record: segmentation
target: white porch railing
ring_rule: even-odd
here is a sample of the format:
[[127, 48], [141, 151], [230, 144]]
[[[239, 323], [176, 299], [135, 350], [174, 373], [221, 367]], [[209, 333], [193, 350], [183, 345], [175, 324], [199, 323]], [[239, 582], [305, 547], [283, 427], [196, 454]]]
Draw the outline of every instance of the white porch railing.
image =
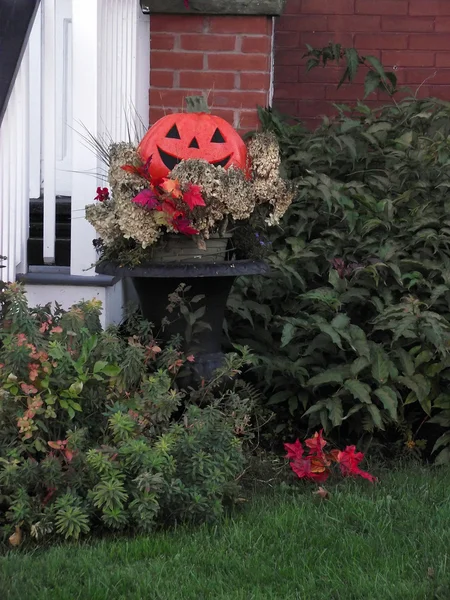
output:
[[84, 206], [93, 200], [97, 186], [103, 184], [101, 173], [104, 169], [91, 149], [87, 147], [81, 135], [84, 127], [97, 137], [106, 136], [115, 142], [127, 139], [130, 124], [135, 123], [137, 113], [147, 127], [148, 123], [148, 95], [150, 64], [149, 17], [142, 15], [138, 0], [72, 0], [70, 25], [71, 35], [66, 38], [72, 47], [68, 50], [59, 47], [60, 34], [56, 17], [59, 0], [42, 0], [42, 10], [38, 14], [29, 44], [33, 50], [25, 53], [0, 131], [0, 255], [7, 256], [6, 267], [0, 275], [12, 281], [17, 274], [27, 272], [26, 252], [28, 233], [30, 191], [35, 198], [41, 191], [41, 179], [44, 202], [44, 259], [47, 264], [55, 264], [55, 225], [58, 164], [58, 120], [64, 112], [56, 108], [60, 101], [57, 62], [61, 52], [66, 51], [71, 58], [69, 72], [70, 80], [64, 81], [64, 90], [71, 96], [66, 99], [72, 110], [67, 112], [68, 126], [71, 131], [71, 177], [72, 218], [71, 231], [71, 275], [95, 276], [94, 270], [88, 270], [96, 259], [92, 242], [96, 233], [84, 217]]
[[0, 255], [7, 257], [4, 268], [0, 273], [1, 278], [7, 281], [15, 281], [16, 269], [20, 271], [26, 270], [26, 247], [28, 234], [29, 208], [28, 169], [29, 159], [28, 150], [29, 128], [28, 108], [29, 94], [29, 53], [28, 48], [24, 54], [22, 61], [0, 130]]

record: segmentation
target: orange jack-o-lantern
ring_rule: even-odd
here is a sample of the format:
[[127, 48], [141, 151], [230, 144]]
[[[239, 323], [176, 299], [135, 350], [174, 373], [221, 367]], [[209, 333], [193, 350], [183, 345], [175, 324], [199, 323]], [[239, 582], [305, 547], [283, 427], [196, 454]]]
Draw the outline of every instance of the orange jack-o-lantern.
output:
[[181, 160], [194, 159], [204, 159], [212, 164], [225, 167], [233, 166], [246, 170], [247, 151], [245, 143], [233, 127], [222, 118], [206, 113], [179, 113], [168, 115], [157, 121], [149, 130], [140, 144], [138, 152], [145, 163], [151, 156], [150, 174], [157, 178], [166, 176]]

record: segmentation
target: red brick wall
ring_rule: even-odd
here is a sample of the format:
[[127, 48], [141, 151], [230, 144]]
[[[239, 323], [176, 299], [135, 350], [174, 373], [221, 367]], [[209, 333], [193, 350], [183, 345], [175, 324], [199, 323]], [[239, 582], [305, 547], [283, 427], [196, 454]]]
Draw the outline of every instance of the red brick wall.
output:
[[[400, 84], [416, 90], [420, 86], [421, 96], [434, 96], [450, 100], [450, 0], [288, 0], [285, 14], [277, 21], [275, 40], [275, 89], [274, 104], [284, 112], [301, 117], [312, 125], [317, 124], [320, 115], [333, 113], [332, 102], [351, 102], [364, 97], [363, 72], [355, 83], [336, 89], [340, 71], [331, 67], [316, 69], [306, 74], [303, 56], [307, 44], [320, 48], [332, 41], [355, 47], [363, 54], [371, 54], [380, 58], [385, 67], [394, 68]], [[386, 97], [380, 93], [369, 97], [367, 104], [378, 104]]]
[[182, 111], [184, 107], [184, 98], [189, 95], [200, 95], [206, 92], [210, 109], [242, 131], [254, 128], [257, 124], [256, 105], [267, 105], [270, 86], [270, 70], [272, 38], [272, 19], [261, 16], [229, 17], [225, 16], [209, 17], [190, 15], [151, 15], [151, 28], [150, 119], [151, 123], [168, 113]]

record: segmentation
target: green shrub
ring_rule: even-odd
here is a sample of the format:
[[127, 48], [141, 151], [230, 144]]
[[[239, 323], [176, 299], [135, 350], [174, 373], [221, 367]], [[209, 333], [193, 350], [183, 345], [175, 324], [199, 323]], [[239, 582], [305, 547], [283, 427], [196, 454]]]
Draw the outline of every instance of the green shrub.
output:
[[[0, 363], [0, 532], [5, 539], [15, 531], [39, 539], [54, 536], [75, 538], [100, 529], [148, 531], [158, 523], [213, 520], [222, 514], [226, 502], [233, 499], [239, 488], [236, 481], [244, 466], [243, 442], [249, 435], [250, 417], [253, 401], [251, 390], [239, 381], [231, 382], [224, 392], [219, 386], [219, 379], [207, 383], [199, 390], [186, 392], [177, 387], [177, 377], [193, 357], [182, 354], [177, 340], [163, 347], [154, 338], [151, 325], [139, 320], [129, 322], [126, 336], [113, 328], [102, 333], [99, 323], [100, 305], [94, 301], [80, 304], [67, 311], [46, 307], [30, 311], [22, 288], [15, 284], [6, 287], [3, 298]], [[242, 355], [230, 354], [221, 374], [223, 378], [238, 373], [249, 358], [245, 351]]]
[[[233, 340], [249, 346], [259, 359], [259, 381], [278, 417], [275, 432], [286, 436], [303, 428], [322, 426], [326, 432], [338, 427], [340, 435], [359, 434], [396, 427], [401, 431], [405, 450], [418, 449], [417, 433], [424, 434], [423, 422], [450, 425], [450, 250], [450, 103], [410, 98], [375, 111], [360, 103], [353, 109], [341, 105], [336, 120], [326, 120], [315, 132], [307, 132], [299, 125], [290, 126], [272, 112], [261, 112], [262, 125], [278, 134], [284, 157], [284, 168], [297, 187], [296, 199], [276, 234], [269, 234], [273, 250], [270, 260], [273, 270], [270, 277], [239, 280], [230, 299], [228, 329]], [[449, 433], [438, 441], [435, 450], [450, 441]], [[446, 447], [437, 459], [445, 462], [450, 456]]]

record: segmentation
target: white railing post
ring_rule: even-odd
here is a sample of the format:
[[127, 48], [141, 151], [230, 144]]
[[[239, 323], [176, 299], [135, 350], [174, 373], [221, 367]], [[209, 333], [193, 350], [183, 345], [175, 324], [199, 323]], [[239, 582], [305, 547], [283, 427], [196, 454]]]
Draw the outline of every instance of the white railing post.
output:
[[18, 117], [16, 121], [17, 152], [16, 159], [17, 187], [17, 202], [15, 230], [16, 254], [16, 263], [15, 265], [17, 273], [25, 273], [28, 267], [27, 260], [27, 245], [29, 233], [29, 181], [30, 165], [29, 160], [28, 145], [30, 137], [29, 132], [30, 117], [29, 108], [30, 84], [30, 50], [28, 46], [24, 54], [21, 67], [18, 78], [18, 84], [21, 90], [20, 97], [17, 104]]
[[55, 264], [56, 210], [56, 76], [56, 0], [43, 0], [44, 28], [44, 38], [43, 61], [44, 65], [43, 84], [44, 93], [43, 114], [43, 128], [44, 188], [44, 214], [43, 255], [45, 264]]
[[99, 11], [102, 0], [74, 0], [72, 8], [73, 48], [73, 122], [74, 126], [72, 158], [72, 214], [71, 237], [71, 275], [95, 275], [93, 271], [85, 272], [96, 260], [95, 250], [92, 243], [96, 236], [94, 228], [85, 220], [85, 205], [93, 201], [98, 180], [99, 166], [97, 157], [91, 149], [87, 148], [80, 134], [85, 134], [84, 127], [93, 135], [97, 136], [99, 131]]
[[41, 194], [41, 146], [42, 124], [42, 43], [42, 6], [40, 5], [37, 12], [35, 22], [31, 31], [29, 42], [30, 66], [29, 65], [30, 75], [29, 113], [30, 125], [29, 152], [30, 171], [29, 198], [39, 198]]
[[7, 257], [5, 268], [1, 270], [0, 277], [8, 281], [15, 281], [17, 271], [22, 272], [26, 269], [26, 247], [28, 235], [28, 212], [29, 208], [28, 187], [28, 146], [29, 130], [28, 126], [29, 54], [27, 49], [24, 54], [8, 105], [2, 122], [0, 134], [0, 255]]

